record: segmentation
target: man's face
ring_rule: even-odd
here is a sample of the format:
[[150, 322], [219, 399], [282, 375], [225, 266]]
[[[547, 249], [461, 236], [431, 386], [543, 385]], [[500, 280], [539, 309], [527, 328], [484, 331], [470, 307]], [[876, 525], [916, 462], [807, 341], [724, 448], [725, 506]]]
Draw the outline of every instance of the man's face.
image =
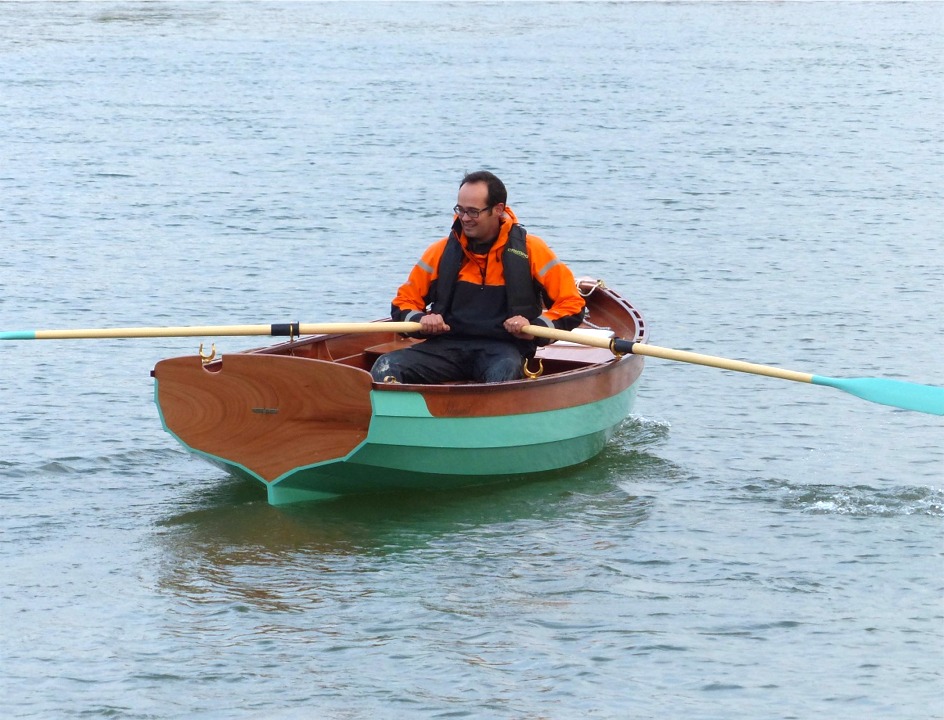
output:
[[498, 235], [504, 204], [500, 203], [486, 210], [488, 206], [488, 186], [484, 181], [475, 183], [467, 183], [461, 186], [458, 193], [457, 205], [464, 210], [483, 210], [476, 219], [465, 213], [461, 213], [460, 220], [466, 236], [470, 241], [488, 240]]

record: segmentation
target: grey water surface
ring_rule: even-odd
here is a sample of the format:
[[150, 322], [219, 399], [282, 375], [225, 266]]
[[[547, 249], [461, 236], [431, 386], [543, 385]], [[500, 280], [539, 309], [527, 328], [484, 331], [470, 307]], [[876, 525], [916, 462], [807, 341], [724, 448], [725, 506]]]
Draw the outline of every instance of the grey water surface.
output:
[[[602, 278], [641, 308], [656, 344], [838, 377], [885, 377], [944, 386], [942, 3], [370, 3], [132, 2], [0, 3], [0, 329], [371, 320], [386, 315], [393, 292], [427, 244], [446, 234], [461, 174], [485, 167], [504, 177], [517, 215], [579, 274]], [[259, 490], [187, 455], [160, 427], [148, 372], [159, 359], [197, 351], [196, 339], [4, 342], [0, 349], [0, 712], [3, 718], [884, 718], [926, 720], [944, 713], [944, 418], [875, 405], [831, 389], [656, 360], [648, 360], [635, 413], [595, 461], [530, 482], [441, 494], [409, 494], [272, 508]], [[260, 344], [252, 339], [220, 338], [223, 353]]]

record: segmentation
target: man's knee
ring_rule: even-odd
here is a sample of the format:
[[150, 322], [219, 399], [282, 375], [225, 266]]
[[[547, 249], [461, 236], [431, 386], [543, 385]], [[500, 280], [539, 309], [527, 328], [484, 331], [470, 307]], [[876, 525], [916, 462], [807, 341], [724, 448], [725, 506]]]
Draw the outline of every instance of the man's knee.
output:
[[378, 383], [391, 382], [402, 382], [402, 369], [386, 354], [380, 356], [374, 363], [370, 372], [373, 380]]
[[484, 382], [500, 382], [520, 379], [523, 377], [522, 360], [518, 357], [501, 357], [492, 362], [485, 370], [483, 378]]

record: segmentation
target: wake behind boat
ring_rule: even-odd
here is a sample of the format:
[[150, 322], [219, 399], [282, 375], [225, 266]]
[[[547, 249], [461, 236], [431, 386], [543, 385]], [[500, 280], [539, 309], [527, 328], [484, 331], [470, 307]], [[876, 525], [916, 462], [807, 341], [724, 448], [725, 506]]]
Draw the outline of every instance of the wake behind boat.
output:
[[[594, 457], [631, 410], [644, 360], [637, 354], [616, 355], [608, 349], [560, 341], [539, 348], [524, 380], [495, 383], [452, 383], [440, 385], [374, 384], [368, 370], [379, 355], [418, 341], [378, 328], [378, 332], [321, 334], [209, 360], [199, 355], [163, 359], [153, 370], [156, 400], [164, 428], [190, 451], [238, 476], [255, 479], [265, 486], [269, 502], [275, 505], [356, 493], [403, 489], [445, 489], [495, 482], [575, 465]], [[577, 284], [590, 312], [578, 332], [645, 343], [648, 335], [643, 317], [631, 304], [601, 282], [582, 278]]]

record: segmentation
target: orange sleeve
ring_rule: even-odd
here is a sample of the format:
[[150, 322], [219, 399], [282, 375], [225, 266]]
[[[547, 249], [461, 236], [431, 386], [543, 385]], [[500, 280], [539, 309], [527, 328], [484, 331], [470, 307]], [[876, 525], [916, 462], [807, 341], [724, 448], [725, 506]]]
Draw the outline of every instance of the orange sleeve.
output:
[[396, 319], [406, 319], [414, 313], [424, 313], [427, 307], [431, 283], [435, 280], [439, 261], [446, 244], [446, 237], [429, 247], [412, 269], [406, 282], [400, 286], [392, 304], [400, 313], [401, 317]]
[[528, 252], [531, 262], [532, 276], [538, 280], [552, 301], [551, 307], [547, 308], [542, 315], [552, 322], [564, 318], [581, 317], [585, 306], [585, 301], [577, 290], [575, 278], [570, 268], [560, 261], [554, 253], [542, 239], [536, 236], [527, 235]]

